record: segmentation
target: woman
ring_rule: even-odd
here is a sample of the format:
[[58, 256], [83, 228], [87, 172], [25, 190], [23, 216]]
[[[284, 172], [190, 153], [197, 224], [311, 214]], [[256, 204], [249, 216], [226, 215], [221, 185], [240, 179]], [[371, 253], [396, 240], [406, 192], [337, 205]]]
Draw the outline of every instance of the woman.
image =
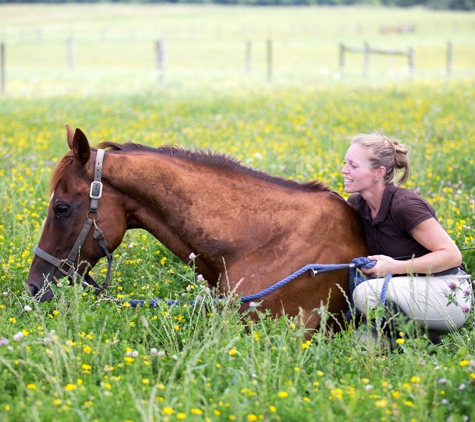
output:
[[[370, 254], [369, 258], [377, 263], [372, 269], [362, 269], [363, 273], [371, 278], [357, 286], [353, 295], [355, 306], [365, 315], [379, 304], [386, 274], [394, 275], [387, 286], [386, 299], [386, 312], [392, 311], [391, 316], [386, 315], [386, 321], [394, 321], [385, 325], [391, 336], [397, 335], [401, 329], [401, 322], [395, 324], [394, 313], [402, 314], [415, 323], [419, 330], [427, 334], [430, 338], [459, 329], [466, 321], [471, 305], [471, 282], [463, 269], [460, 251], [438, 221], [433, 207], [415, 192], [395, 186], [406, 182], [409, 172], [408, 150], [405, 146], [378, 133], [357, 135], [352, 140], [346, 155], [343, 169], [345, 192], [353, 194], [347, 199], [358, 211], [363, 223], [366, 241]], [[402, 175], [397, 179], [398, 170], [402, 170]]]

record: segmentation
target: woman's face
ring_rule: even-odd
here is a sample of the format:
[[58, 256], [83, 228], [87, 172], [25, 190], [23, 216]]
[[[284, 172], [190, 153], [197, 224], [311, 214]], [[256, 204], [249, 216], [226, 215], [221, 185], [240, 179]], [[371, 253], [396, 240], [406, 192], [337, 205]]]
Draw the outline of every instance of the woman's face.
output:
[[368, 148], [357, 143], [352, 145], [351, 145], [346, 154], [344, 166], [341, 171], [344, 176], [344, 192], [351, 193], [359, 192], [363, 197], [365, 192], [371, 189], [375, 186], [375, 181], [379, 179], [377, 170], [373, 170], [370, 164], [368, 152]]

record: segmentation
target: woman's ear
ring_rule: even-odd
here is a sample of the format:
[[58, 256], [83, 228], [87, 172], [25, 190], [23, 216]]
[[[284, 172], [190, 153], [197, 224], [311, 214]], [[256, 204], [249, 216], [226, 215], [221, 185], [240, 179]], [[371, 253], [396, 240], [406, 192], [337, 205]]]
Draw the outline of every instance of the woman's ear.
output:
[[386, 173], [386, 167], [385, 167], [382, 166], [375, 170], [375, 176], [374, 181], [376, 182], [380, 180], [383, 181], [384, 177], [384, 176]]

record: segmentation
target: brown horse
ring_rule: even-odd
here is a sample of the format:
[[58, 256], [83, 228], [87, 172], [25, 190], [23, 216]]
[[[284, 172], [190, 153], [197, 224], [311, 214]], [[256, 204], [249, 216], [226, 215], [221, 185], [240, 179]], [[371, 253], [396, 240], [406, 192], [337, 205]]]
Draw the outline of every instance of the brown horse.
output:
[[[256, 293], [282, 279], [305, 265], [313, 263], [326, 264], [349, 263], [353, 258], [368, 255], [357, 213], [346, 201], [319, 182], [297, 183], [242, 166], [238, 161], [222, 155], [200, 151], [190, 151], [168, 146], [155, 148], [130, 143], [122, 144], [107, 142], [100, 144], [98, 150], [91, 148], [84, 132], [67, 127], [67, 138], [70, 149], [55, 169], [51, 183], [52, 195], [44, 228], [29, 272], [28, 283], [31, 293], [44, 302], [54, 297], [49, 283], [67, 275], [85, 274], [104, 256], [118, 247], [127, 229], [141, 228], [148, 231], [186, 263], [191, 252], [197, 255], [196, 270], [213, 286], [217, 286], [223, 296], [231, 292], [244, 295]], [[343, 292], [348, 293], [348, 271], [335, 271], [312, 278], [306, 273], [263, 298], [259, 309], [268, 309], [275, 315], [301, 316], [309, 329], [318, 328], [321, 316], [313, 310], [325, 305], [330, 312], [341, 315], [349, 308]], [[89, 230], [93, 226], [102, 229], [106, 242], [98, 242]], [[75, 253], [70, 253], [75, 242], [80, 244]], [[250, 305], [242, 304], [242, 311]]]

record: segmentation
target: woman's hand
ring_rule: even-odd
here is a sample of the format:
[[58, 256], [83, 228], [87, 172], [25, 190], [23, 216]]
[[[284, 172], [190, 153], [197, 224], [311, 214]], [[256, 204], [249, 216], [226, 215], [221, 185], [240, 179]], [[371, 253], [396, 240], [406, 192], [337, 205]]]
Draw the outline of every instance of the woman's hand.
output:
[[362, 272], [367, 275], [373, 277], [384, 277], [388, 274], [399, 274], [401, 270], [401, 261], [398, 261], [388, 256], [384, 255], [374, 255], [372, 256], [368, 256], [369, 260], [376, 261], [376, 265], [373, 267], [368, 269], [362, 268]]

